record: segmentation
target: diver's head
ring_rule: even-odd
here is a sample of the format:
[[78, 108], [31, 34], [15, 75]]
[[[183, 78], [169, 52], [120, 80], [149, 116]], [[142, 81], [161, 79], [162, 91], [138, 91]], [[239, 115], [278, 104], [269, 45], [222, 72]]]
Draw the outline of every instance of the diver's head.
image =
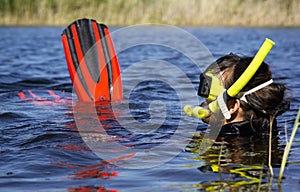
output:
[[[204, 98], [209, 101], [215, 100], [221, 92], [225, 89], [229, 89], [235, 82], [243, 73], [247, 68], [253, 59], [252, 57], [241, 57], [235, 54], [230, 53], [230, 54], [224, 56], [218, 59], [207, 68], [204, 72], [200, 74], [200, 82], [198, 91], [198, 95]], [[272, 74], [267, 64], [263, 62], [258, 70], [250, 81], [241, 91], [253, 88], [257, 85], [264, 83], [268, 78], [268, 80], [272, 79]]]
[[[238, 95], [228, 100], [227, 106], [231, 115], [231, 119], [224, 120], [224, 124], [245, 120], [252, 120], [254, 126], [267, 127], [270, 117], [279, 115], [289, 108], [289, 100], [285, 98], [286, 92], [286, 87], [282, 84], [272, 82], [272, 73], [269, 67], [269, 65], [263, 62], [249, 82], [243, 87]], [[206, 104], [217, 99], [217, 97], [224, 89], [228, 90], [240, 77], [250, 64], [254, 57], [242, 57], [231, 53], [218, 59], [205, 70], [205, 72], [200, 75], [200, 81], [198, 95], [206, 99]]]

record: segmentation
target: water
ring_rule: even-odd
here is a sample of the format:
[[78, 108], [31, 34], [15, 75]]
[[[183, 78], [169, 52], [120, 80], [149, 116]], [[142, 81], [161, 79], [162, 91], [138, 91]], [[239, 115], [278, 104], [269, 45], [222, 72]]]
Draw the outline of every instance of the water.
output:
[[[207, 56], [205, 50], [199, 51], [195, 40], [178, 38], [178, 34], [163, 36], [154, 36], [153, 32], [156, 28], [143, 28], [114, 39], [119, 55], [119, 60], [123, 76], [123, 86], [125, 94], [129, 99], [130, 112], [116, 104], [115, 110], [122, 126], [113, 118], [108, 118], [109, 114], [104, 113], [106, 108], [97, 110], [105, 115], [98, 119], [87, 111], [80, 117], [71, 102], [72, 87], [60, 39], [62, 28], [36, 27], [2, 27], [0, 31], [0, 64], [0, 126], [0, 191], [155, 191], [191, 191], [224, 189], [257, 191], [259, 185], [262, 191], [300, 191], [299, 179], [300, 175], [300, 141], [297, 134], [290, 154], [281, 187], [276, 184], [281, 158], [285, 144], [284, 126], [286, 126], [289, 136], [299, 106], [300, 46], [300, 28], [183, 28], [201, 40], [215, 58], [231, 52], [247, 55], [253, 55], [266, 36], [277, 42], [267, 59], [271, 65], [275, 80], [286, 83], [294, 94], [290, 110], [278, 119], [280, 135], [273, 143], [272, 162], [275, 174], [272, 181], [267, 173], [268, 144], [266, 140], [250, 140], [246, 138], [220, 138], [206, 153], [200, 153], [201, 135], [205, 133], [205, 124], [181, 114], [182, 105], [187, 102], [194, 103], [195, 94], [193, 88], [197, 87], [199, 73], [205, 66], [205, 62], [195, 64], [191, 61], [198, 61]], [[82, 119], [86, 127], [92, 127], [88, 118], [100, 120], [108, 134], [90, 135], [80, 131]], [[22, 101], [17, 94], [22, 90], [28, 98], [32, 98], [29, 91], [49, 101]], [[47, 93], [48, 89], [63, 98], [57, 102]], [[104, 144], [113, 144], [117, 141], [119, 148], [112, 148], [113, 152], [104, 148]], [[101, 148], [94, 147], [92, 139], [102, 139]], [[188, 54], [181, 52], [176, 52], [175, 48], [189, 50]], [[102, 152], [90, 150], [100, 148]], [[190, 141], [197, 128], [196, 136]], [[150, 65], [155, 62], [160, 65]], [[118, 28], [111, 31], [118, 32]], [[137, 43], [133, 47], [132, 42]]]

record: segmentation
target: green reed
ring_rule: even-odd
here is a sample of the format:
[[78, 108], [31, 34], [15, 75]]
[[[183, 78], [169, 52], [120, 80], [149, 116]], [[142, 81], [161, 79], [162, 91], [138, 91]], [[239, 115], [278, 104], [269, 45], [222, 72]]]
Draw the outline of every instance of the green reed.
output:
[[278, 183], [280, 186], [280, 182], [281, 184], [283, 174], [286, 164], [290, 150], [295, 136], [298, 128], [300, 125], [300, 121], [299, 123], [300, 117], [300, 108], [299, 108], [297, 116], [295, 120], [292, 133], [290, 138], [286, 145], [285, 150], [284, 152], [282, 161], [280, 170], [278, 179]]

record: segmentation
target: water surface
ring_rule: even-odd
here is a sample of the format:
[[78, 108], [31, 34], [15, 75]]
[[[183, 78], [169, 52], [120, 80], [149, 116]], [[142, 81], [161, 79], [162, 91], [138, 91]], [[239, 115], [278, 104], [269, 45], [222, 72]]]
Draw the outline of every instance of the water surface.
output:
[[[184, 140], [191, 138], [185, 147], [179, 146], [173, 141], [174, 149], [181, 150], [175, 155], [169, 151], [159, 151], [163, 157], [170, 155], [170, 159], [153, 167], [133, 169], [115, 166], [116, 162], [123, 159], [113, 159], [105, 161], [91, 150], [78, 130], [74, 117], [72, 104], [69, 99], [72, 95], [72, 88], [60, 38], [62, 28], [54, 27], [1, 27], [0, 32], [0, 132], [0, 191], [7, 191], [117, 191], [186, 191], [230, 189], [237, 190], [257, 190], [259, 186], [264, 191], [300, 191], [299, 179], [300, 175], [300, 139], [296, 136], [284, 175], [285, 176], [280, 189], [276, 184], [281, 158], [285, 144], [284, 126], [289, 136], [299, 106], [300, 44], [298, 28], [196, 28], [186, 27], [185, 30], [193, 35], [205, 45], [215, 58], [232, 52], [244, 55], [254, 55], [266, 36], [272, 39], [277, 43], [267, 58], [267, 62], [271, 65], [275, 80], [285, 83], [294, 93], [290, 111], [286, 112], [278, 119], [280, 135], [273, 142], [273, 163], [275, 175], [272, 181], [268, 176], [267, 162], [268, 155], [267, 140], [250, 140], [246, 138], [238, 138], [233, 140], [222, 138], [203, 154], [199, 152], [200, 136], [206, 132], [206, 125], [194, 119], [182, 116], [182, 101], [189, 97], [188, 86], [197, 87], [199, 81], [198, 76], [203, 66], [198, 67], [185, 55], [165, 46], [151, 45], [138, 45], [122, 51], [119, 56], [119, 60], [123, 77], [124, 91], [129, 93], [131, 113], [120, 112], [120, 116], [126, 124], [138, 125], [126, 130], [107, 119], [98, 119], [111, 128], [105, 127], [110, 136], [115, 136], [119, 143], [126, 147], [150, 151], [154, 148], [168, 142], [178, 129]], [[150, 61], [166, 61], [177, 67], [183, 74], [167, 68], [153, 71], [151, 67], [129, 69], [134, 64]], [[28, 98], [32, 98], [28, 90], [43, 98], [54, 101], [48, 90], [52, 90], [63, 99], [59, 102], [29, 102], [21, 100], [17, 94], [22, 90]], [[122, 39], [123, 44], [129, 43], [140, 36], [146, 42], [155, 41], [150, 27], [143, 28], [135, 34], [130, 34]], [[158, 128], [136, 132], [146, 123], [151, 120]], [[168, 35], [164, 42], [173, 41], [173, 45], [182, 44], [182, 39]], [[147, 157], [142, 161], [132, 160], [132, 165], [147, 165]], [[149, 107], [153, 101], [159, 101], [156, 108], [151, 112]], [[129, 162], [132, 157], [125, 152], [121, 157]], [[190, 41], [191, 49], [195, 49], [194, 58], [201, 58]], [[179, 122], [191, 132], [179, 129]], [[177, 89], [188, 91], [180, 95], [176, 93]], [[136, 79], [146, 79], [135, 86]], [[169, 77], [170, 81], [162, 81], [158, 78]], [[164, 121], [160, 122], [161, 116], [166, 117]], [[185, 81], [186, 76], [190, 82]]]

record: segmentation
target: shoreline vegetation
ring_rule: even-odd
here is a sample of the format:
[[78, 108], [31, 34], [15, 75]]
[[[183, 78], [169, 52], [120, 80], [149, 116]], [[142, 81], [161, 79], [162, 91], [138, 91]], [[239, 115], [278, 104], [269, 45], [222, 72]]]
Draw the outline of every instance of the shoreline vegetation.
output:
[[71, 0], [0, 0], [0, 25], [5, 26], [65, 26], [75, 20], [83, 17], [96, 19], [98, 22], [102, 22], [112, 26], [122, 26], [147, 23], [165, 24], [181, 26], [243, 26], [266, 27], [300, 27], [300, 0], [203, 0], [126, 0]]

